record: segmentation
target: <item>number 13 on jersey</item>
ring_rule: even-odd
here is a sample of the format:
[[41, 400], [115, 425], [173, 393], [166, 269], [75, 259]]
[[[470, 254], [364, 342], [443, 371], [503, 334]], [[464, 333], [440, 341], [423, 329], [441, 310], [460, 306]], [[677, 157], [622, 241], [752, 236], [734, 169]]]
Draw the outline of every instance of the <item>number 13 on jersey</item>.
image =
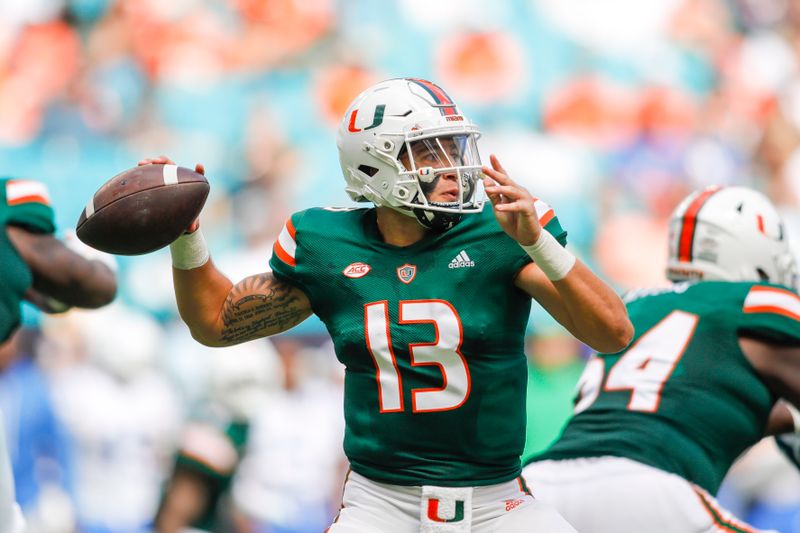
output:
[[[434, 342], [409, 344], [408, 351], [412, 368], [422, 366], [437, 366], [442, 374], [442, 386], [435, 388], [419, 388], [411, 390], [412, 412], [417, 413], [443, 411], [456, 409], [465, 403], [470, 393], [471, 383], [468, 365], [460, 350], [463, 339], [463, 328], [458, 314], [450, 303], [442, 300], [411, 300], [399, 302], [399, 324], [432, 324], [436, 334]], [[379, 401], [380, 413], [401, 412], [405, 410], [402, 378], [392, 346], [388, 301], [365, 304], [364, 310], [365, 332], [367, 347], [375, 362]]]
[[[627, 409], [632, 411], [657, 412], [663, 387], [672, 374], [678, 362], [684, 353], [695, 331], [699, 317], [694, 314], [681, 311], [673, 311], [639, 338], [609, 370], [604, 389], [606, 391], [630, 391], [630, 398]], [[596, 399], [600, 392], [603, 380], [604, 368], [604, 360], [594, 356], [588, 363], [578, 383], [579, 394], [575, 409], [576, 414], [588, 408]]]

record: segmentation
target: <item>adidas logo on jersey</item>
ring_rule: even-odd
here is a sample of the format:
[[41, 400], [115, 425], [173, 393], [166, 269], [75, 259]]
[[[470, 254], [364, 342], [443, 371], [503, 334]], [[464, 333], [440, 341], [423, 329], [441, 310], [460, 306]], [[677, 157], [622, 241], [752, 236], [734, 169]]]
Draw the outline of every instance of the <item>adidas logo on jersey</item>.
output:
[[469, 257], [464, 249], [449, 263], [448, 267], [452, 269], [456, 268], [473, 267], [475, 266], [475, 262], [469, 258]]

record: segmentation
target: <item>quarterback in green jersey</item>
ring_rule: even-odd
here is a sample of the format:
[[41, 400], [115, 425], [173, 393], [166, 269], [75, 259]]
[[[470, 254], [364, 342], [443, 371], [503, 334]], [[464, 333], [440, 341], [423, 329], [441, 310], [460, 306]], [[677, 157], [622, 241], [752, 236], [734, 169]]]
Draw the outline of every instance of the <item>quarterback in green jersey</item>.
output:
[[624, 298], [637, 335], [631, 345], [620, 353], [600, 353], [589, 361], [580, 382], [575, 414], [558, 441], [523, 470], [536, 495], [553, 504], [582, 533], [627, 533], [750, 532], [754, 530], [730, 516], [712, 497], [735, 458], [767, 434], [794, 428], [774, 426], [777, 399], [800, 403], [800, 297], [796, 292], [796, 267], [779, 214], [761, 193], [742, 187], [712, 187], [692, 194], [679, 205], [671, 218], [668, 277], [677, 283], [668, 288], [632, 292]]
[[[55, 225], [48, 192], [44, 184], [31, 180], [0, 178], [0, 223], [3, 229], [0, 234], [0, 343], [7, 341], [20, 324], [22, 301], [27, 300], [47, 312], [63, 311], [70, 306], [99, 307], [111, 301], [116, 293], [115, 275], [103, 261], [90, 260], [74, 252], [53, 236]], [[14, 487], [3, 425], [0, 418], [0, 531], [14, 533], [24, 530], [24, 522], [15, 500]]]
[[[531, 498], [520, 477], [520, 456], [524, 443], [526, 366], [522, 340], [533, 297], [580, 340], [605, 352], [624, 348], [633, 332], [623, 305], [615, 293], [563, 247], [566, 236], [551, 208], [510, 179], [495, 156], [489, 168], [481, 165], [477, 148], [478, 131], [440, 87], [422, 79], [393, 79], [369, 87], [351, 103], [338, 130], [337, 143], [348, 194], [353, 200], [373, 203], [370, 208], [316, 208], [298, 212], [288, 220], [275, 245], [270, 271], [233, 284], [213, 266], [198, 230], [182, 237], [171, 246], [175, 289], [179, 310], [196, 340], [219, 347], [285, 331], [315, 313], [325, 324], [333, 340], [338, 359], [345, 365], [345, 451], [352, 467], [344, 488], [343, 507], [330, 533], [573, 531], [556, 513]], [[140, 161], [140, 165], [167, 161], [163, 158]]]

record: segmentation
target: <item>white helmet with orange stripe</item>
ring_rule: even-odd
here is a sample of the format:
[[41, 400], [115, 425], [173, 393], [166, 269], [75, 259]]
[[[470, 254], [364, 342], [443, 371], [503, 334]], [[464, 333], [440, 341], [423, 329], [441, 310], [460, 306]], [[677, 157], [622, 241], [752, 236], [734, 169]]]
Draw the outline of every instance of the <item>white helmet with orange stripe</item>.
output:
[[672, 214], [669, 229], [669, 251], [667, 277], [674, 281], [690, 279], [740, 281], [764, 281], [783, 285], [796, 290], [797, 267], [795, 259], [789, 247], [784, 224], [775, 207], [763, 194], [745, 187], [720, 187], [714, 186], [693, 193], [683, 200]]
[[[337, 146], [349, 196], [355, 201], [369, 201], [378, 206], [386, 206], [417, 218], [424, 226], [436, 229], [447, 229], [457, 222], [463, 213], [481, 212], [485, 197], [480, 189], [481, 165], [476, 142], [480, 134], [478, 128], [462, 115], [448, 95], [437, 85], [422, 79], [407, 78], [383, 81], [365, 90], [350, 105], [344, 116], [337, 133]], [[426, 196], [442, 174], [456, 175], [459, 186], [458, 200], [451, 202], [431, 202]]]

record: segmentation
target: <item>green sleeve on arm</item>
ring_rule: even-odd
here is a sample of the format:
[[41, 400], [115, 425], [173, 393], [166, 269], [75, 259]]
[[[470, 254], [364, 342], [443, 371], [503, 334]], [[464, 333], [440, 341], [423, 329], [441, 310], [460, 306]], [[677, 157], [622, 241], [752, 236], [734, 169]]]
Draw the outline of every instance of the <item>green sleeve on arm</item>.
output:
[[544, 225], [544, 229], [554, 236], [562, 246], [566, 246], [567, 242], [567, 231], [563, 229], [557, 216], [553, 216], [553, 218]]
[[303, 287], [298, 265], [297, 256], [300, 248], [298, 241], [297, 228], [302, 219], [302, 213], [295, 213], [286, 222], [274, 244], [272, 257], [269, 262], [270, 267], [274, 274], [277, 278], [288, 282], [300, 288]]
[[800, 346], [800, 315], [797, 311], [800, 307], [800, 296], [786, 288], [779, 286], [756, 284], [750, 288], [744, 301], [738, 321], [738, 331], [742, 334], [778, 344], [788, 346]]
[[0, 179], [0, 194], [2, 210], [2, 219], [4, 224], [19, 226], [35, 233], [51, 234], [55, 232], [54, 212], [50, 204], [48, 189], [43, 183], [31, 180], [11, 179]]
[[55, 231], [54, 210], [48, 205], [33, 202], [10, 206], [7, 220], [7, 224], [12, 225], [19, 226], [35, 233], [48, 234], [53, 234]]

